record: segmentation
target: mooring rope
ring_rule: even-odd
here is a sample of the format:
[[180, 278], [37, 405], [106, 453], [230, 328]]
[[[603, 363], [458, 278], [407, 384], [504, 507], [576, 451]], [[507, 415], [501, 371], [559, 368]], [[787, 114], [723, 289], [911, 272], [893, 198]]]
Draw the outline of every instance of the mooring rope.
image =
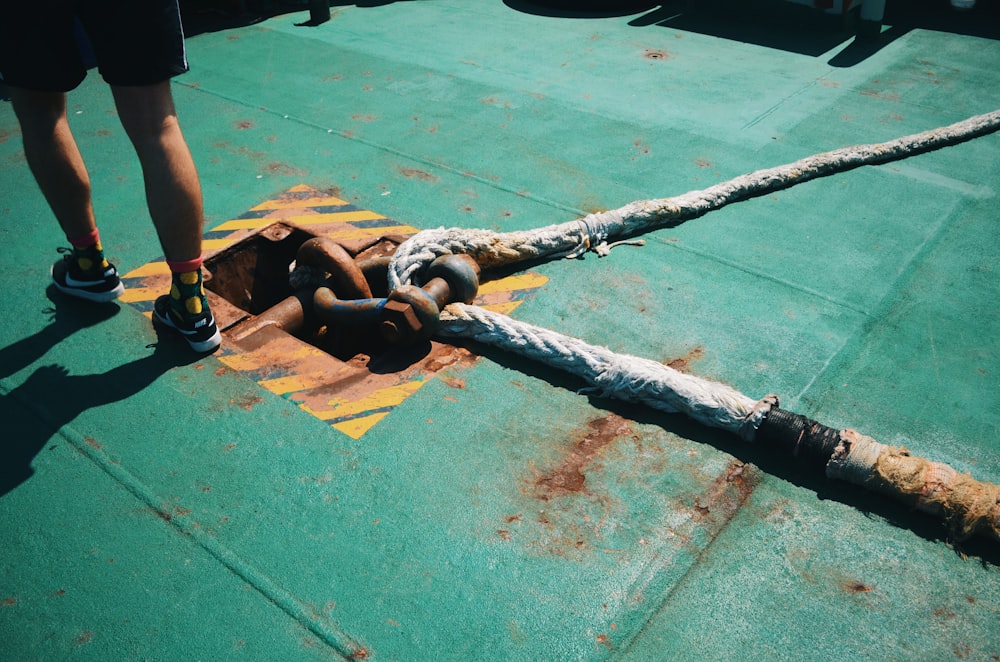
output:
[[[798, 414], [780, 410], [776, 395], [755, 400], [729, 386], [686, 374], [651, 360], [623, 354], [470, 305], [452, 304], [443, 311], [438, 335], [471, 340], [512, 352], [580, 377], [602, 396], [642, 403], [665, 412], [682, 413], [703, 424], [728, 431], [754, 443], [780, 448], [823, 467], [828, 477], [843, 480], [896, 498], [921, 510], [944, 518], [954, 538], [961, 540], [979, 531], [1000, 541], [1000, 485], [979, 481], [944, 464], [913, 456], [904, 448], [885, 445], [852, 430], [834, 430]], [[578, 257], [591, 250], [603, 256], [609, 249], [609, 240], [630, 237], [660, 227], [673, 226], [729, 204], [769, 193], [820, 177], [868, 165], [883, 164], [975, 138], [1000, 130], [1000, 109], [944, 127], [880, 143], [848, 147], [811, 156], [792, 163], [747, 174], [702, 190], [667, 198], [634, 202], [621, 208], [530, 231], [502, 233], [478, 229], [444, 228], [422, 231], [399, 246], [390, 263], [388, 278], [390, 289], [419, 282], [423, 269], [440, 255], [464, 253], [473, 257], [483, 270], [523, 261], [565, 256]]]
[[388, 277], [391, 290], [406, 284], [419, 284], [420, 273], [438, 256], [454, 253], [464, 253], [472, 256], [484, 270], [527, 260], [567, 256], [578, 257], [590, 250], [606, 255], [609, 240], [629, 237], [661, 227], [673, 226], [735, 202], [763, 195], [817, 178], [865, 166], [882, 164], [969, 140], [1000, 129], [1000, 109], [947, 126], [881, 143], [853, 146], [813, 155], [788, 164], [756, 171], [707, 188], [672, 197], [634, 202], [617, 209], [591, 214], [583, 218], [533, 230], [502, 233], [481, 229], [441, 228], [422, 231], [401, 244], [391, 260]]
[[670, 413], [682, 413], [705, 425], [726, 430], [750, 440], [773, 401], [767, 398], [759, 403], [729, 386], [675, 370], [652, 360], [618, 353], [544, 328], [528, 324], [476, 306], [453, 304], [446, 308], [438, 335], [472, 340], [518, 354], [560, 369], [583, 379], [593, 388], [596, 394], [634, 402], [641, 402], [653, 408]]
[[734, 433], [751, 443], [777, 448], [824, 468], [827, 477], [855, 484], [905, 502], [924, 512], [944, 518], [954, 539], [962, 540], [978, 532], [1000, 541], [1000, 485], [979, 481], [944, 464], [909, 455], [907, 448], [887, 446], [849, 429], [834, 430], [802, 416], [780, 409], [777, 396], [769, 395], [757, 401], [727, 385], [690, 375], [649, 359], [619, 353], [475, 306], [455, 303], [444, 310], [438, 336], [469, 340], [517, 354], [576, 376], [592, 387], [594, 394], [631, 403], [641, 403], [661, 411], [684, 414], [705, 425]]

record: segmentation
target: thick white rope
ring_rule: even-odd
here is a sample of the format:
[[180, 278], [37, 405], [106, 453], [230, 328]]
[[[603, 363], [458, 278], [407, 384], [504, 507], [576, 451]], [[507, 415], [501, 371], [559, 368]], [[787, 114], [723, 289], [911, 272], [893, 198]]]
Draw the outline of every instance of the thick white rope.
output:
[[515, 353], [577, 376], [589, 384], [594, 394], [634, 403], [639, 402], [658, 410], [673, 413], [682, 413], [703, 424], [737, 434], [749, 441], [776, 399], [770, 396], [758, 402], [729, 386], [677, 371], [664, 364], [636, 356], [616, 353], [605, 347], [595, 346], [578, 339], [520, 321], [476, 306], [452, 303], [442, 311], [438, 336], [465, 338]]
[[[683, 373], [649, 359], [623, 354], [477, 307], [456, 303], [442, 310], [439, 336], [469, 339], [526, 357], [584, 379], [596, 395], [649, 406], [660, 411], [683, 414], [707, 426], [722, 429], [753, 442], [762, 423], [779, 401], [773, 394], [756, 401], [730, 386]], [[947, 521], [953, 535], [960, 541], [979, 531], [1000, 541], [1000, 485], [979, 481], [945, 464], [910, 455], [906, 448], [888, 446], [848, 428], [839, 432], [839, 444], [825, 467], [827, 476], [880, 492]]]
[[617, 209], [589, 215], [583, 218], [534, 230], [502, 233], [479, 229], [443, 228], [422, 231], [401, 244], [392, 259], [388, 275], [390, 290], [405, 284], [419, 284], [420, 273], [438, 256], [453, 253], [468, 253], [485, 269], [521, 261], [561, 256], [578, 257], [590, 250], [605, 254], [609, 240], [632, 236], [659, 227], [671, 226], [700, 216], [731, 203], [762, 195], [819, 177], [869, 165], [882, 164], [974, 138], [1000, 129], [1000, 109], [947, 126], [881, 143], [853, 146], [813, 155], [791, 163], [746, 174], [708, 188], [672, 197], [634, 202]]
[[[750, 173], [705, 189], [669, 198], [634, 202], [621, 208], [530, 231], [499, 233], [487, 230], [442, 228], [420, 232], [399, 246], [388, 269], [389, 290], [419, 282], [422, 272], [435, 258], [448, 254], [469, 254], [483, 270], [531, 259], [581, 256], [590, 249], [603, 256], [616, 244], [608, 241], [695, 218], [726, 205], [817, 178], [863, 166], [882, 164], [1000, 130], [1000, 109], [945, 127], [877, 144], [855, 146], [814, 155], [789, 164]], [[683, 414], [707, 426], [727, 430], [750, 442], [779, 399], [771, 394], [757, 401], [729, 386], [686, 374], [649, 359], [623, 354], [470, 305], [452, 304], [441, 311], [439, 336], [469, 339], [529, 358], [582, 378], [596, 395], [641, 403], [657, 410]], [[887, 446], [852, 430], [840, 430], [838, 446], [827, 463], [827, 475], [888, 494], [928, 512], [943, 515], [960, 539], [980, 530], [1000, 541], [1000, 486], [976, 480], [943, 464], [912, 456], [906, 449]], [[298, 267], [289, 278], [310, 282], [323, 277]]]
[[[1000, 109], [947, 126], [882, 143], [849, 147], [814, 155], [782, 166], [756, 171], [708, 188], [669, 198], [634, 202], [619, 209], [591, 215], [578, 220], [529, 231], [502, 233], [479, 229], [441, 228], [419, 232], [399, 246], [391, 261], [388, 274], [390, 290], [413, 282], [423, 268], [442, 254], [467, 253], [484, 269], [529, 259], [579, 255], [590, 249], [598, 250], [609, 240], [703, 215], [722, 206], [836, 172], [903, 158], [1000, 130]], [[610, 350], [469, 306], [455, 304], [442, 313], [441, 335], [468, 338], [512, 351], [578, 375], [605, 395], [645, 403], [660, 410], [685, 413], [704, 424], [736, 432], [749, 439], [767, 410], [756, 401], [727, 386], [686, 375], [644, 358], [614, 354]]]
[[[884, 163], [1000, 130], [1000, 110], [945, 127], [879, 144], [855, 146], [811, 156], [783, 166], [757, 171], [700, 191], [695, 191], [671, 198], [635, 202], [620, 208], [574, 221], [525, 232], [499, 233], [485, 230], [441, 229], [420, 232], [398, 248], [388, 270], [391, 289], [413, 282], [431, 261], [447, 253], [469, 253], [483, 269], [526, 260], [557, 256], [579, 256], [591, 249], [606, 255], [609, 240], [692, 219], [727, 204], [856, 167]], [[469, 339], [523, 356], [580, 377], [599, 395], [643, 404], [665, 412], [682, 413], [702, 424], [729, 431], [751, 442], [768, 413], [779, 403], [773, 394], [757, 401], [729, 386], [689, 375], [648, 359], [623, 354], [470, 305], [452, 304], [442, 311], [439, 336]], [[827, 464], [827, 475], [890, 495], [930, 513], [943, 515], [959, 540], [979, 531], [1000, 540], [1000, 487], [960, 474], [948, 465], [911, 456], [906, 449], [887, 446], [852, 430], [841, 430], [838, 447]]]

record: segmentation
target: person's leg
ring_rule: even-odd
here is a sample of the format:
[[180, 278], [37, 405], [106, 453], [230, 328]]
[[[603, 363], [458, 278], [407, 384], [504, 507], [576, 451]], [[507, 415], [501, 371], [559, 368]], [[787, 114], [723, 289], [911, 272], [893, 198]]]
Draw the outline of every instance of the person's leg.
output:
[[142, 168], [148, 208], [172, 275], [171, 293], [157, 300], [154, 311], [157, 320], [179, 331], [196, 351], [212, 351], [220, 345], [221, 338], [205, 297], [201, 274], [203, 213], [201, 186], [192, 156], [180, 128], [175, 109], [169, 81], [149, 85], [135, 86], [111, 85], [121, 122], [135, 149]]
[[105, 258], [96, 225], [91, 197], [90, 179], [83, 159], [70, 129], [66, 113], [66, 95], [61, 92], [38, 91], [10, 86], [11, 101], [20, 124], [25, 155], [33, 175], [73, 250], [66, 260], [59, 261], [53, 266], [51, 274], [56, 287], [67, 294], [95, 301], [110, 301], [125, 292], [115, 268]]
[[91, 199], [90, 179], [83, 159], [70, 129], [66, 113], [66, 94], [59, 92], [46, 92], [10, 87], [9, 91], [13, 108], [20, 124], [25, 154], [29, 166], [41, 190], [68, 239], [88, 235], [96, 228]]
[[149, 211], [167, 261], [182, 262], [200, 259], [203, 221], [202, 195], [200, 183], [193, 159], [183, 135], [176, 114], [169, 81], [152, 85], [135, 87], [111, 86], [121, 122], [136, 151], [141, 164]]

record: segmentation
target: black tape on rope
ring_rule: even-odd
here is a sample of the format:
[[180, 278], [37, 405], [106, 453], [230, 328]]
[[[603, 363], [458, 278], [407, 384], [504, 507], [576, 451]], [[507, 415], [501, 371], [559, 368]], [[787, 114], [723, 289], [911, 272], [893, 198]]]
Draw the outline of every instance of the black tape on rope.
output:
[[840, 431], [826, 426], [799, 414], [773, 407], [758, 428], [754, 438], [756, 444], [778, 448], [807, 463], [821, 468], [825, 467], [841, 440]]

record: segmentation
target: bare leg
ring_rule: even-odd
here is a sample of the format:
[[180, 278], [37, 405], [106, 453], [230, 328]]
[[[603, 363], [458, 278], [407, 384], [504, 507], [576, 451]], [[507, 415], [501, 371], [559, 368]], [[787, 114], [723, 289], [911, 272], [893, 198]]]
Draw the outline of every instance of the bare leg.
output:
[[203, 221], [202, 193], [200, 183], [191, 154], [181, 131], [176, 114], [169, 81], [150, 86], [140, 87], [111, 86], [121, 122], [137, 153], [142, 167], [148, 207], [166, 259], [175, 262], [184, 262], [200, 258]]
[[11, 101], [21, 127], [24, 149], [29, 166], [41, 190], [67, 238], [81, 237], [90, 233], [96, 228], [92, 204], [89, 174], [69, 126], [66, 113], [66, 94], [57, 92], [43, 92], [9, 87]]
[[154, 318], [161, 324], [175, 328], [196, 352], [214, 351], [221, 344], [221, 335], [208, 307], [201, 278], [201, 263], [203, 212], [201, 186], [190, 151], [182, 134], [176, 114], [169, 81], [142, 87], [111, 86], [122, 124], [134, 146], [142, 167], [148, 207], [172, 275], [170, 294], [159, 297], [154, 305]]

